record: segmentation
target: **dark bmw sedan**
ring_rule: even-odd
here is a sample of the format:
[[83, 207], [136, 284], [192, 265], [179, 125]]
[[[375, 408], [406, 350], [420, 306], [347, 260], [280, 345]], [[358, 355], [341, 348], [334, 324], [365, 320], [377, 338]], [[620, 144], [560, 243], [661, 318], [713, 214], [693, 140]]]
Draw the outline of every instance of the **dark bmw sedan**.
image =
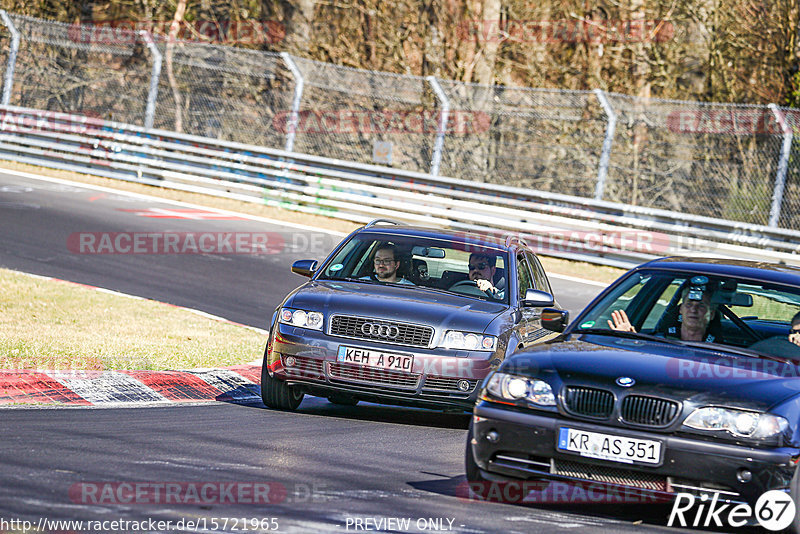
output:
[[557, 335], [542, 328], [540, 319], [544, 308], [559, 314], [552, 292], [542, 265], [525, 243], [514, 237], [502, 238], [436, 229], [412, 227], [378, 219], [349, 235], [319, 266], [316, 260], [300, 260], [292, 266], [292, 271], [311, 279], [288, 295], [273, 316], [262, 369], [262, 399], [268, 407], [289, 410], [296, 409], [306, 394], [328, 398], [333, 403], [353, 405], [361, 400], [392, 404], [470, 410], [474, 406], [480, 381], [514, 351]]
[[[557, 339], [515, 353], [484, 381], [469, 433], [466, 454], [467, 478], [471, 481], [559, 481], [575, 484], [602, 484], [673, 501], [683, 494], [683, 504], [721, 502], [753, 505], [768, 490], [778, 490], [800, 500], [800, 476], [797, 468], [800, 452], [800, 347], [795, 341], [800, 328], [800, 268], [730, 260], [669, 258], [647, 263], [628, 272], [597, 297]], [[553, 312], [543, 318], [544, 327], [561, 330], [561, 317]]]

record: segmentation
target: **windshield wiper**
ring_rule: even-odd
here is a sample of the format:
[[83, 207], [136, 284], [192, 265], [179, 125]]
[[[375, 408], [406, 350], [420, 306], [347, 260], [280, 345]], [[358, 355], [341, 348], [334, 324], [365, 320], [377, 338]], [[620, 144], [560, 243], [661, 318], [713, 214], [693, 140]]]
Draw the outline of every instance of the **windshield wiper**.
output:
[[619, 331], [611, 329], [593, 328], [581, 328], [571, 332], [573, 333], [597, 334], [632, 339], [639, 339], [662, 342], [675, 345], [680, 345], [684, 344], [680, 340], [667, 338], [654, 335], [628, 331]]
[[364, 279], [349, 277], [332, 278], [334, 277], [321, 278], [321, 277], [316, 280], [321, 281], [339, 282], [343, 281], [375, 284], [379, 283], [371, 279]]
[[408, 284], [403, 284], [388, 282], [383, 282], [369, 278], [363, 278], [344, 277], [340, 278], [321, 278], [317, 280], [337, 282], [345, 281], [350, 282], [364, 283], [368, 284], [386, 286], [408, 288], [418, 288], [424, 286], [419, 286]]
[[617, 331], [609, 329], [591, 328], [584, 328], [573, 331], [573, 333], [583, 333], [607, 335], [632, 339], [642, 339], [662, 342], [674, 345], [729, 353], [741, 356], [753, 358], [765, 359], [791, 365], [798, 365], [798, 362], [792, 359], [758, 352], [745, 348], [710, 342], [690, 341], [685, 341], [678, 339], [661, 337], [648, 334], [626, 331]]
[[798, 361], [770, 354], [761, 353], [747, 348], [738, 347], [722, 344], [705, 342], [691, 341], [681, 341], [682, 344], [690, 347], [710, 350], [714, 350], [752, 358], [765, 359], [791, 365], [798, 365]]

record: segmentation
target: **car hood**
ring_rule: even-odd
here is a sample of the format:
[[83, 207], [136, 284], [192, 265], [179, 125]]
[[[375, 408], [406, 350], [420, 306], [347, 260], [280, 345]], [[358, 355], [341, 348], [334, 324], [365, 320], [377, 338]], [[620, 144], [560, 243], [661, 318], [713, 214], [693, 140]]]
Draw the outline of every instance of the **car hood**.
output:
[[[800, 392], [800, 369], [796, 366], [768, 360], [654, 341], [585, 334], [575, 339], [555, 344], [536, 346], [505, 361], [504, 367], [509, 372], [546, 378], [550, 375], [552, 385], [570, 384], [591, 385], [607, 389], [668, 396], [677, 399], [690, 400], [699, 404], [721, 404], [761, 410], [765, 410]], [[632, 378], [636, 383], [627, 389], [619, 386], [614, 382], [620, 377]]]
[[488, 326], [499, 314], [508, 309], [507, 305], [447, 294], [441, 292], [406, 286], [402, 287], [353, 282], [311, 281], [300, 287], [286, 299], [285, 306], [308, 310], [322, 311], [328, 316], [332, 314], [344, 314], [413, 323], [438, 325], [444, 328], [483, 333]]

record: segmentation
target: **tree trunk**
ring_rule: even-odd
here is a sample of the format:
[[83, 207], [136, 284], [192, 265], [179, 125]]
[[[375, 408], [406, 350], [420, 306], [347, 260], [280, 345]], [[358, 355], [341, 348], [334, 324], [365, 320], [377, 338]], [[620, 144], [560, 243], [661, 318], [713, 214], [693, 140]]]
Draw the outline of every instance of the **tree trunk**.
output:
[[316, 4], [316, 0], [285, 0], [281, 2], [284, 16], [283, 21], [285, 33], [285, 41], [288, 51], [304, 56], [308, 55], [310, 42], [312, 37], [312, 25], [314, 17], [314, 12]]
[[172, 90], [175, 107], [175, 131], [179, 132], [183, 132], [182, 117], [182, 99], [173, 70], [173, 52], [179, 30], [183, 20], [186, 9], [186, 0], [178, 0], [176, 10], [171, 24], [167, 42], [165, 55], [168, 81]]
[[[475, 61], [474, 78], [477, 83], [492, 85], [494, 81], [494, 73], [500, 41], [496, 36], [491, 36], [492, 38], [485, 40]], [[494, 25], [500, 25], [501, 0], [484, 0], [481, 15], [481, 19], [485, 24]]]

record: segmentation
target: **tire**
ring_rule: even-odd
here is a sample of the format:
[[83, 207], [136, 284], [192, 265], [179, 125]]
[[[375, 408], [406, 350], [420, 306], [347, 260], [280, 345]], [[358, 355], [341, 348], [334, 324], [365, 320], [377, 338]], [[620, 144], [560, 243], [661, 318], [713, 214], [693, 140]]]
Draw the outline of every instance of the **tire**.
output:
[[359, 400], [349, 396], [341, 394], [335, 394], [328, 397], [327, 398], [329, 402], [335, 405], [346, 406], [356, 406], [359, 402]]
[[262, 402], [269, 408], [287, 411], [293, 411], [297, 409], [304, 397], [304, 393], [293, 387], [288, 385], [282, 380], [271, 377], [267, 371], [266, 365], [262, 365], [261, 390]]
[[468, 482], [485, 482], [486, 480], [481, 474], [479, 468], [474, 459], [471, 442], [473, 438], [473, 424], [470, 422], [466, 445], [465, 458], [465, 464], [466, 478]]

